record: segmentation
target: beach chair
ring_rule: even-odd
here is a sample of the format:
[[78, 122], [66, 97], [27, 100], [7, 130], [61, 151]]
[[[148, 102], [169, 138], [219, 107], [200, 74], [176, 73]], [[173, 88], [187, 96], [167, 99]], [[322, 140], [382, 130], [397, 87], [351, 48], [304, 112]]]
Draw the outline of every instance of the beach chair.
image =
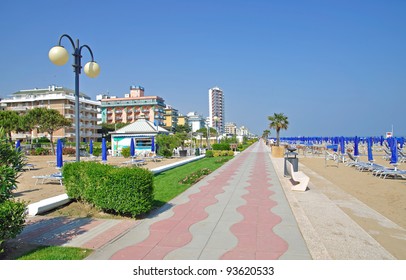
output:
[[389, 161], [391, 157], [391, 154], [390, 150], [389, 150], [385, 148], [383, 150], [385, 153], [386, 154], [382, 157], [387, 161]]
[[330, 161], [330, 160], [335, 162], [338, 168], [339, 162], [339, 155], [335, 152], [333, 152], [333, 153], [327, 150], [325, 150], [325, 166], [328, 166], [327, 162]]
[[146, 164], [146, 163], [145, 159], [133, 159], [128, 161], [122, 162], [122, 165], [134, 165], [139, 167]]
[[363, 162], [358, 160], [358, 158], [354, 157], [351, 153], [347, 152], [347, 154], [350, 160], [346, 164], [346, 166], [354, 167], [358, 170], [360, 171], [369, 170], [369, 167], [371, 167], [371, 163], [367, 162]]
[[385, 179], [388, 177], [392, 177], [396, 179], [398, 177], [403, 178], [401, 179], [406, 179], [406, 170], [392, 169], [394, 170], [387, 170], [379, 172], [379, 177]]
[[58, 173], [55, 173], [47, 175], [42, 175], [32, 176], [32, 178], [36, 179], [35, 185], [37, 185], [40, 179], [41, 181], [42, 179], [41, 184], [43, 184], [47, 180], [54, 181], [58, 181], [62, 187], [62, 179], [63, 181], [62, 173], [60, 172], [56, 172]]
[[35, 165], [34, 164], [26, 163], [22, 168], [23, 170], [27, 170], [32, 171], [30, 170], [35, 169]]
[[399, 149], [398, 152], [398, 161], [399, 163], [403, 163], [406, 162], [406, 154], [404, 153]]

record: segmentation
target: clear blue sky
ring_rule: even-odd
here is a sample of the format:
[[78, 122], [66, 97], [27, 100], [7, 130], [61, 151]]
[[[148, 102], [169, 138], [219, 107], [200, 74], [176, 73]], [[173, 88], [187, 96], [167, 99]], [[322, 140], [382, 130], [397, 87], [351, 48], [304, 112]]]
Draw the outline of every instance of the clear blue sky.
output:
[[[54, 84], [74, 89], [74, 77], [71, 57], [68, 65], [61, 67], [54, 66], [47, 58], [48, 50], [57, 43], [60, 35], [66, 33], [83, 44], [89, 44], [101, 69], [100, 77], [93, 79], [81, 74], [81, 91], [95, 99], [96, 94], [109, 92], [120, 97], [129, 92], [129, 85], [143, 85], [147, 95], [159, 95], [185, 115], [190, 110], [208, 116], [208, 89], [216, 85], [225, 91], [226, 121], [247, 126], [252, 132], [261, 134], [268, 126], [267, 116], [281, 112], [288, 116], [290, 124], [288, 130], [282, 132], [281, 136], [357, 136], [380, 135], [394, 127], [395, 136], [406, 135], [406, 1], [400, 0], [281, 1], [265, 0], [242, 0], [122, 1], [24, 1], [0, 1], [0, 77], [0, 96], [4, 97], [21, 89], [44, 87]], [[84, 50], [83, 66], [91, 56]], [[64, 44], [70, 53], [73, 49], [65, 39]]]

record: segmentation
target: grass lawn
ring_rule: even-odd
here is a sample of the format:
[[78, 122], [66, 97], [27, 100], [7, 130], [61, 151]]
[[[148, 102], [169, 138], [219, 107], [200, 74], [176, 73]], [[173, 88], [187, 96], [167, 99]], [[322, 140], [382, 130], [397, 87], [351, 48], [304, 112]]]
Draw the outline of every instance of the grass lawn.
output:
[[233, 157], [212, 157], [210, 158], [204, 158], [195, 162], [190, 163], [164, 172], [155, 176], [154, 181], [154, 208], [158, 208], [168, 202], [175, 197], [183, 192], [191, 186], [191, 184], [184, 184], [178, 183], [187, 176], [201, 169], [206, 168], [210, 169], [212, 171], [220, 167], [228, 160]]
[[19, 260], [81, 260], [88, 256], [93, 250], [88, 249], [68, 247], [48, 246], [46, 247], [40, 247], [16, 259]]

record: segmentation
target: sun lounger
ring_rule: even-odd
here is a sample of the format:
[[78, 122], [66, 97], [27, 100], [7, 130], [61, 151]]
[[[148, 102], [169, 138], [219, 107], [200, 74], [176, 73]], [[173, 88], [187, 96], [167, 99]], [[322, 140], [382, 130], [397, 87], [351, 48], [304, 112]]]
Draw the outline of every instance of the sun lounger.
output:
[[339, 157], [339, 156], [336, 152], [332, 153], [327, 150], [325, 150], [325, 166], [329, 165], [326, 163], [330, 160], [335, 162], [338, 168], [339, 160], [340, 162]]
[[131, 159], [133, 160], [126, 161], [121, 164], [126, 165], [132, 165], [141, 166], [146, 164], [146, 161], [143, 159]]
[[163, 160], [163, 157], [162, 156], [154, 155], [152, 156], [148, 156], [144, 158], [144, 159], [156, 162], [159, 162]]
[[406, 170], [392, 169], [394, 170], [387, 170], [379, 172], [378, 175], [381, 178], [386, 179], [388, 177], [392, 177], [396, 178], [399, 177], [403, 179], [406, 179]]
[[55, 173], [48, 175], [44, 175], [32, 176], [32, 178], [36, 179], [36, 183], [35, 184], [36, 186], [40, 179], [41, 181], [42, 179], [41, 183], [43, 185], [46, 180], [57, 181], [62, 185], [62, 179], [63, 181], [62, 173], [58, 172], [59, 173]]
[[30, 170], [35, 169], [35, 165], [33, 164], [28, 163], [26, 164], [21, 168], [24, 170]]

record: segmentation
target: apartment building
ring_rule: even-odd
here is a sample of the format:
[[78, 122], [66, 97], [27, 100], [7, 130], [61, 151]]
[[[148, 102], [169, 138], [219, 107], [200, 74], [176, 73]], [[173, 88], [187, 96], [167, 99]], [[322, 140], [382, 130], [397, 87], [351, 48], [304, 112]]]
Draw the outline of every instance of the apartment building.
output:
[[[67, 141], [74, 142], [76, 138], [75, 135], [75, 101], [74, 90], [53, 85], [46, 88], [38, 88], [22, 90], [15, 93], [11, 94], [9, 98], [5, 98], [0, 101], [0, 105], [6, 110], [11, 110], [22, 113], [28, 110], [40, 107], [58, 110], [64, 117], [72, 120], [72, 126], [55, 131], [53, 136], [55, 140], [61, 138], [66, 138]], [[82, 142], [96, 141], [101, 135], [97, 133], [97, 129], [102, 128], [97, 125], [97, 111], [101, 102], [93, 101], [86, 94], [80, 93], [79, 101], [80, 103], [80, 138]], [[12, 136], [13, 139], [33, 139], [41, 137], [48, 137], [48, 133], [38, 133], [35, 129], [31, 132], [21, 133], [14, 133]]]
[[230, 122], [225, 124], [225, 133], [229, 135], [236, 135], [237, 133], [237, 127], [236, 123]]
[[100, 95], [96, 98], [101, 101], [101, 117], [102, 123], [132, 123], [139, 119], [145, 119], [155, 124], [155, 125], [164, 126], [164, 117], [166, 105], [164, 99], [158, 96], [145, 96], [144, 92], [145, 92], [144, 88], [140, 86], [130, 86], [130, 94], [125, 94], [123, 99], [115, 96]]
[[224, 132], [225, 122], [225, 115], [224, 96], [223, 92], [220, 88], [216, 87], [209, 89], [209, 110], [210, 126], [213, 127], [218, 130], [219, 134]]
[[164, 128], [169, 131], [172, 132], [174, 132], [174, 130], [178, 124], [178, 117], [179, 115], [178, 110], [169, 105], [167, 105], [164, 111]]
[[194, 132], [202, 128], [205, 128], [205, 118], [201, 115], [200, 115], [196, 112], [189, 112], [187, 115], [188, 121], [187, 119], [188, 124], [191, 128], [191, 131]]

